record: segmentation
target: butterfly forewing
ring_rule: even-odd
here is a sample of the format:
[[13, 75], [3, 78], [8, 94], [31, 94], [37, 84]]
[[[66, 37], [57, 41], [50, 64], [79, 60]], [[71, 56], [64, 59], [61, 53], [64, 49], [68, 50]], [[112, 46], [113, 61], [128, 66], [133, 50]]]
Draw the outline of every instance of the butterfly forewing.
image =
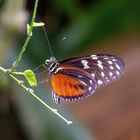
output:
[[123, 60], [113, 55], [100, 54], [98, 55], [90, 55], [81, 57], [77, 57], [68, 59], [65, 60], [60, 62], [60, 67], [61, 65], [66, 67], [70, 67], [69, 66], [80, 68], [82, 69], [91, 75], [98, 87], [102, 86], [111, 82], [112, 81], [117, 80], [124, 71], [124, 64]]

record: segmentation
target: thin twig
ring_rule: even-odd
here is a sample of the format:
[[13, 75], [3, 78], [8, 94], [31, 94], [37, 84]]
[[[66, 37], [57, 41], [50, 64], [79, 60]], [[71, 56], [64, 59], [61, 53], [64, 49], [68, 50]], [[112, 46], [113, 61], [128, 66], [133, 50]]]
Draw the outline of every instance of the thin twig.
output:
[[0, 66], [0, 70], [4, 72], [5, 73], [7, 73], [8, 69], [6, 69]]
[[13, 64], [12, 68], [11, 69], [11, 73], [14, 69], [15, 68], [19, 65], [18, 64], [22, 57], [24, 52], [25, 52], [27, 45], [31, 37], [32, 36], [27, 36], [27, 37], [23, 46], [16, 60]]

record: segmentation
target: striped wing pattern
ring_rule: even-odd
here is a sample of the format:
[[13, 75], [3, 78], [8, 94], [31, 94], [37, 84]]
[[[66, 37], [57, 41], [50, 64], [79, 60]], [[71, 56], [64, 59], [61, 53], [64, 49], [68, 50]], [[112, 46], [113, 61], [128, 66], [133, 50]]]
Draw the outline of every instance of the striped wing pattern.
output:
[[53, 97], [56, 103], [59, 103], [60, 99], [62, 99], [68, 101], [80, 99], [84, 97], [86, 97], [94, 93], [96, 89], [111, 82], [116, 80], [121, 76], [124, 71], [125, 67], [124, 63], [122, 59], [113, 55], [101, 54], [97, 55], [91, 55], [79, 57], [75, 57], [68, 59], [59, 62], [59, 67], [60, 71], [59, 71], [51, 77], [51, 80], [53, 92]]
[[122, 59], [113, 55], [100, 54], [98, 55], [90, 55], [81, 57], [77, 57], [69, 59], [67, 59], [61, 62], [60, 64], [68, 66], [70, 65], [71, 66], [80, 68], [89, 73], [95, 81], [97, 83], [98, 87], [102, 86], [111, 82], [118, 79], [124, 71], [125, 67], [124, 63]]

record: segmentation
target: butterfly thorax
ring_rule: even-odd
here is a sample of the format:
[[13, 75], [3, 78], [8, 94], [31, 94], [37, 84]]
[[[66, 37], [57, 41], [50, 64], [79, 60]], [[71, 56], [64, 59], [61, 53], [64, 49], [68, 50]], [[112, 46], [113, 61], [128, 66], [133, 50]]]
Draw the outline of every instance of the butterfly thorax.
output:
[[48, 60], [46, 60], [45, 64], [50, 66], [48, 66], [48, 71], [50, 75], [54, 75], [55, 74], [62, 69], [59, 67], [59, 64], [55, 57], [52, 57]]

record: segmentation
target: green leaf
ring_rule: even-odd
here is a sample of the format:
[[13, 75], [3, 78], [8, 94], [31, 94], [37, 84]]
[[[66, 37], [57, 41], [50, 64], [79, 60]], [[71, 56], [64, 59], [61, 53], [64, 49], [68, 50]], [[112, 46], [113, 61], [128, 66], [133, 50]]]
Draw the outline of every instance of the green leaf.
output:
[[37, 84], [37, 80], [35, 75], [33, 71], [28, 69], [29, 70], [26, 70], [23, 72], [25, 77], [26, 77], [27, 80], [30, 86], [36, 86]]

